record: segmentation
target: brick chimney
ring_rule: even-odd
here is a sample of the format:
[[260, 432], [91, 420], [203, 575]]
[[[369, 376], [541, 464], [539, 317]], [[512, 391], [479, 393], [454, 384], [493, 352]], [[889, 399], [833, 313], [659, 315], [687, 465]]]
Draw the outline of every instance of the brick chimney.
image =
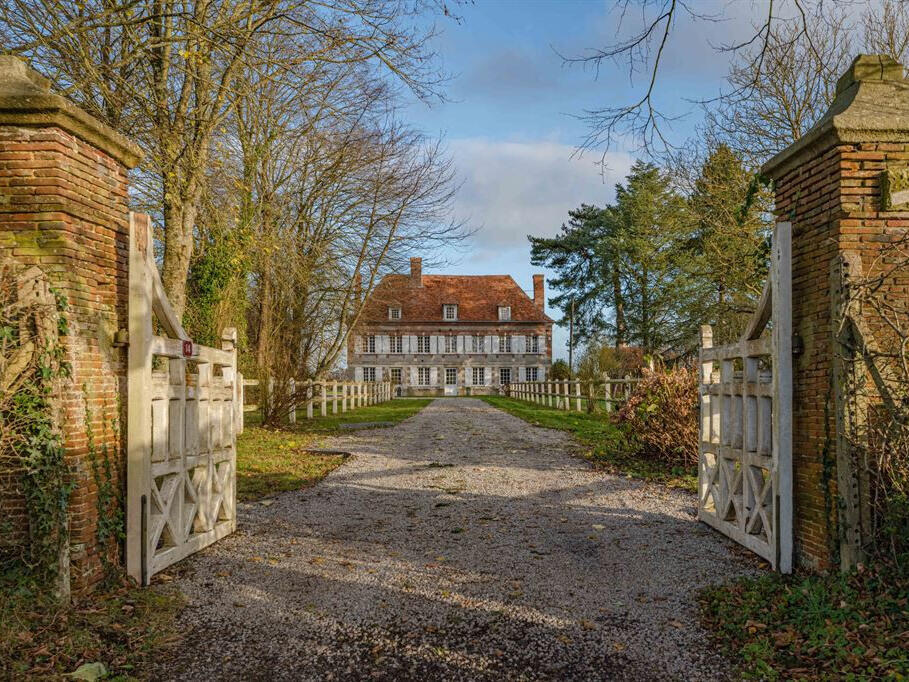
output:
[[544, 287], [544, 274], [533, 274], [533, 302], [542, 312], [545, 306]]
[[410, 259], [411, 283], [412, 286], [422, 287], [422, 258], [418, 257], [413, 257]]

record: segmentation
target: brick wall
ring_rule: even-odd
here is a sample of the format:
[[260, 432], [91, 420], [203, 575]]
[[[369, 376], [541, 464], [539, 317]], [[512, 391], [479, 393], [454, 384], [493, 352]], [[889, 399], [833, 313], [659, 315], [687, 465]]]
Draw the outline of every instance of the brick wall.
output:
[[[884, 169], [909, 167], [909, 118], [897, 118], [909, 112], [909, 84], [902, 81], [902, 68], [892, 69], [881, 78], [882, 68], [862, 70], [868, 55], [857, 58], [838, 86], [838, 98], [831, 107], [839, 116], [826, 118], [800, 141], [767, 163], [763, 171], [775, 180], [776, 213], [779, 220], [793, 222], [793, 330], [802, 340], [804, 351], [794, 359], [793, 426], [794, 524], [796, 560], [800, 565], [823, 570], [837, 563], [839, 547], [835, 401], [833, 382], [834, 343], [831, 315], [831, 265], [845, 251], [860, 251], [866, 269], [882, 245], [903, 237], [909, 224], [909, 212], [881, 211], [881, 182]], [[886, 295], [908, 296], [907, 288], [894, 281]], [[881, 112], [881, 102], [889, 102], [890, 115], [868, 116], [868, 112]]]
[[840, 149], [832, 149], [788, 173], [776, 182], [776, 210], [780, 220], [790, 220], [793, 225], [792, 257], [793, 269], [793, 331], [800, 336], [804, 345], [803, 353], [794, 359], [793, 421], [794, 529], [796, 559], [800, 564], [827, 569], [834, 540], [832, 536], [832, 505], [835, 474], [830, 437], [835, 417], [830, 407], [832, 396], [830, 389], [831, 349], [829, 282], [829, 263], [838, 251], [833, 237], [842, 214], [840, 187]]
[[[125, 424], [126, 350], [113, 346], [116, 330], [127, 327], [129, 227], [127, 197], [127, 165], [134, 165], [138, 155], [122, 138], [46, 90], [46, 84], [6, 57], [0, 67], [10, 79], [21, 79], [19, 90], [29, 86], [45, 108], [40, 116], [34, 115], [24, 95], [21, 109], [15, 103], [0, 111], [0, 253], [18, 263], [39, 266], [53, 286], [61, 290], [69, 304], [70, 335], [65, 339], [67, 358], [73, 369], [72, 381], [64, 383], [57, 400], [67, 458], [76, 484], [70, 503], [71, 579], [74, 590], [87, 588], [100, 577], [101, 563], [97, 539], [97, 487], [89, 455], [86, 426], [90, 424], [98, 452], [106, 446], [112, 455], [115, 475], [120, 480], [125, 465], [125, 445], [112, 429]], [[0, 528], [6, 541], [21, 541], [27, 532], [27, 518], [13, 481], [6, 481], [0, 502], [7, 529]], [[124, 480], [114, 481], [121, 490]]]

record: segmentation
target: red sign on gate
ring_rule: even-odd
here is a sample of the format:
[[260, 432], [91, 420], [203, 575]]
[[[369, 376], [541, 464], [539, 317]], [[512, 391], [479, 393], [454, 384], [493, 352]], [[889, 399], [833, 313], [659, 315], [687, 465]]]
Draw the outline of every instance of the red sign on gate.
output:
[[183, 356], [188, 358], [193, 356], [193, 342], [190, 340], [182, 340], [182, 352]]

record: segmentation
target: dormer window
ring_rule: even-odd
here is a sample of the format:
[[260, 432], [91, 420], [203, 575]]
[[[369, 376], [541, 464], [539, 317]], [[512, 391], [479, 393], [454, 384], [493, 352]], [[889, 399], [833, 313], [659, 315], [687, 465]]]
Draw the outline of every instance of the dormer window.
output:
[[388, 320], [401, 320], [401, 308], [398, 306], [388, 306]]
[[443, 307], [443, 319], [446, 321], [453, 321], [457, 320], [458, 305], [454, 304], [445, 304]]
[[498, 317], [499, 321], [511, 321], [511, 306], [498, 306]]

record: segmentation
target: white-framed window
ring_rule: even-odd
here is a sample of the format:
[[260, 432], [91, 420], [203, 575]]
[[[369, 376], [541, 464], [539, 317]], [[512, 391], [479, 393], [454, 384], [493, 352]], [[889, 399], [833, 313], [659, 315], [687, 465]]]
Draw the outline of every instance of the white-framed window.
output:
[[526, 352], [533, 353], [540, 353], [539, 342], [539, 337], [535, 335], [527, 335], [525, 340], [526, 342], [525, 349], [526, 347]]
[[401, 308], [398, 306], [388, 306], [388, 320], [401, 320]]
[[485, 336], [481, 335], [473, 335], [471, 338], [471, 351], [474, 353], [485, 353]]
[[398, 385], [402, 384], [402, 368], [390, 368], [390, 379], [392, 383]]
[[525, 372], [526, 381], [534, 382], [538, 380], [538, 367], [526, 367]]
[[457, 385], [457, 375], [458, 371], [457, 368], [449, 367], [445, 369], [445, 385]]
[[502, 367], [504, 368], [499, 368], [499, 381], [501, 386], [507, 385], [511, 383], [511, 368]]
[[389, 337], [389, 353], [403, 353], [403, 337], [400, 335], [393, 335]]
[[509, 321], [511, 318], [511, 306], [498, 306], [498, 319], [501, 321]]
[[472, 384], [479, 386], [485, 385], [485, 367], [472, 367]]
[[417, 336], [417, 353], [430, 353], [430, 336], [426, 335], [422, 336]]
[[418, 385], [423, 386], [430, 386], [430, 367], [419, 367], [417, 371], [418, 373]]
[[444, 349], [444, 353], [457, 353], [457, 336], [449, 335], [445, 336]]
[[365, 343], [364, 352], [369, 353], [376, 353], [376, 335], [367, 335], [365, 338]]
[[447, 321], [452, 321], [457, 320], [458, 305], [454, 304], [444, 304], [443, 307], [443, 319]]
[[363, 367], [363, 380], [366, 382], [376, 382], [376, 367]]
[[498, 338], [498, 353], [512, 353], [512, 340], [510, 334], [501, 334]]

